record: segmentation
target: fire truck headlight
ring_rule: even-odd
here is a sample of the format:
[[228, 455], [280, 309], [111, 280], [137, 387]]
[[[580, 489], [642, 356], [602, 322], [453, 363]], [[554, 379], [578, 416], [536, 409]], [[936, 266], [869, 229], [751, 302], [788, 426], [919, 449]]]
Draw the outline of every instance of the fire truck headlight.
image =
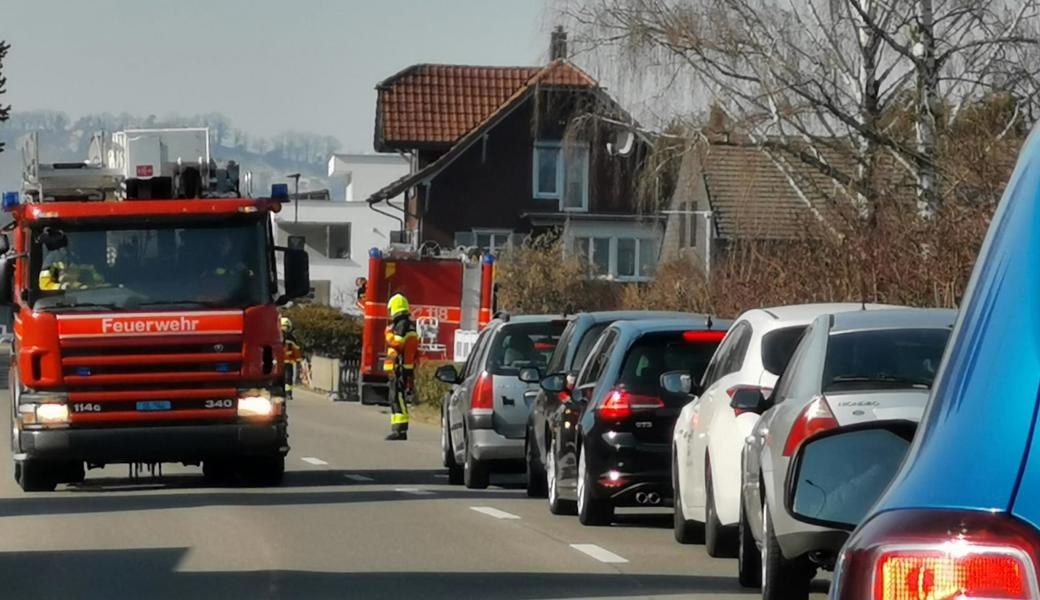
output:
[[265, 417], [275, 414], [276, 408], [276, 398], [272, 398], [270, 392], [266, 390], [257, 389], [241, 390], [239, 397], [237, 408], [237, 413], [239, 417]]
[[38, 404], [35, 413], [37, 423], [44, 425], [50, 425], [67, 424], [69, 421], [69, 413], [67, 404], [51, 403]]

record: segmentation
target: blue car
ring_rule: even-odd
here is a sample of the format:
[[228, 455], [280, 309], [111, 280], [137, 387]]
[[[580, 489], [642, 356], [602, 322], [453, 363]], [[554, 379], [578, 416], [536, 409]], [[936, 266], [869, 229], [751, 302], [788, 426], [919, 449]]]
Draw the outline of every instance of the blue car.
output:
[[786, 509], [795, 517], [807, 522], [844, 527], [853, 533], [835, 560], [831, 598], [838, 600], [1040, 599], [1036, 573], [1040, 554], [1040, 442], [1037, 424], [1040, 402], [1040, 135], [1035, 131], [1027, 142], [989, 229], [920, 426], [899, 422], [881, 422], [824, 433], [803, 443], [790, 467]]

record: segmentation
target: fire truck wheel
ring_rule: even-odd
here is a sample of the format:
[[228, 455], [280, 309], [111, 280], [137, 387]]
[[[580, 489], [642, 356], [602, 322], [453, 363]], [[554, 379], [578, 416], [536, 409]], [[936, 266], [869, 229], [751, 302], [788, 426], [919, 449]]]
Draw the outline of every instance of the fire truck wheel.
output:
[[36, 461], [25, 460], [16, 464], [16, 478], [21, 488], [26, 492], [33, 492], [52, 491], [56, 488], [57, 482], [48, 465], [42, 464]]
[[284, 475], [285, 467], [285, 463], [284, 456], [269, 456], [265, 457], [256, 457], [248, 459], [245, 464], [244, 473], [247, 481], [253, 485], [268, 486], [277, 485], [281, 483]]

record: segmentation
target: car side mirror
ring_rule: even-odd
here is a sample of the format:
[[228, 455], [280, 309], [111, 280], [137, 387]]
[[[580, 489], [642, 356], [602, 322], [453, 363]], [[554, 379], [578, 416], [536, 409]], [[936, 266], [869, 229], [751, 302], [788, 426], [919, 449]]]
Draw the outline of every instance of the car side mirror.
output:
[[305, 250], [292, 248], [280, 248], [284, 253], [282, 274], [284, 282], [285, 293], [278, 299], [277, 304], [282, 305], [293, 299], [307, 296], [310, 292], [309, 265], [309, 258]]
[[459, 376], [453, 365], [442, 365], [436, 369], [434, 376], [436, 380], [440, 381], [440, 382], [454, 385], [459, 383]]
[[562, 373], [555, 373], [543, 378], [540, 383], [541, 388], [545, 391], [558, 394], [568, 389], [567, 375]]
[[785, 504], [789, 513], [797, 520], [816, 525], [849, 531], [854, 530], [886, 489], [898, 471], [907, 453], [917, 427], [913, 421], [894, 420], [872, 422], [827, 431], [810, 438], [801, 444], [788, 468]]
[[760, 388], [751, 386], [737, 388], [731, 399], [730, 407], [738, 411], [748, 412], [757, 414], [761, 414], [767, 410], [771, 405], [770, 400], [766, 398]]
[[689, 372], [683, 371], [671, 371], [662, 374], [660, 378], [660, 385], [666, 391], [674, 394], [699, 395], [702, 391], [699, 384], [693, 380], [692, 376]]
[[523, 367], [518, 374], [518, 378], [521, 382], [528, 383], [538, 383], [541, 381], [542, 377], [540, 370], [535, 367]]

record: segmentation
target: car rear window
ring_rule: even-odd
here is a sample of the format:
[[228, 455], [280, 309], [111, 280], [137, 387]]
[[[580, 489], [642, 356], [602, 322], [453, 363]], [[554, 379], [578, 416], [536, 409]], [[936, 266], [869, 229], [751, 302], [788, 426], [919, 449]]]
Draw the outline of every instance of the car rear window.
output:
[[777, 329], [766, 333], [762, 339], [762, 362], [765, 369], [774, 375], [779, 376], [784, 372], [799, 341], [806, 328], [806, 325]]
[[850, 391], [892, 388], [910, 388], [927, 389], [931, 387], [950, 333], [949, 329], [891, 329], [860, 331], [832, 334], [828, 342], [823, 374], [823, 391]]
[[538, 367], [544, 371], [552, 354], [567, 323], [564, 319], [549, 322], [508, 324], [503, 325], [492, 342], [487, 359], [487, 370], [494, 375], [517, 375], [520, 369], [526, 367]]
[[663, 394], [664, 390], [660, 386], [660, 377], [663, 373], [671, 371], [686, 371], [691, 373], [694, 381], [699, 380], [722, 338], [724, 332], [704, 332], [706, 333], [719, 333], [710, 340], [695, 340], [687, 341], [683, 331], [649, 333], [642, 336], [629, 348], [623, 362], [618, 383], [628, 389], [638, 393], [655, 394]]
[[591, 350], [603, 332], [611, 323], [599, 323], [593, 325], [584, 333], [582, 337], [570, 366], [570, 370], [580, 370], [588, 356]]

